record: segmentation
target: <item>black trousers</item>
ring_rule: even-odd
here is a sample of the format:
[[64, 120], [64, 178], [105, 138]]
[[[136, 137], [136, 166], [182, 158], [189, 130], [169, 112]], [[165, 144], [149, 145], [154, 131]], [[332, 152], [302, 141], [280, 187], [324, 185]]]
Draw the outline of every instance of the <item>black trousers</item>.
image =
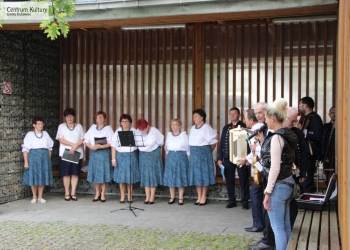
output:
[[264, 210], [263, 205], [263, 201], [264, 197], [262, 184], [261, 187], [256, 186], [253, 182], [250, 189], [251, 205], [253, 221], [253, 227], [260, 229], [264, 228], [265, 226], [264, 218], [263, 213]]
[[315, 167], [316, 159], [317, 159], [316, 156], [313, 155], [312, 157], [312, 161], [313, 165], [308, 167], [307, 173], [308, 175], [305, 181], [301, 183], [300, 184], [300, 193], [312, 193], [316, 192], [316, 188], [314, 182]]
[[226, 180], [226, 186], [228, 194], [228, 198], [229, 203], [236, 203], [235, 188], [235, 172], [237, 167], [237, 172], [240, 180], [241, 192], [241, 201], [242, 205], [247, 205], [250, 198], [249, 187], [249, 180], [250, 172], [249, 167], [245, 166], [239, 167], [227, 159], [226, 158], [223, 160], [223, 164], [225, 168], [224, 172]]

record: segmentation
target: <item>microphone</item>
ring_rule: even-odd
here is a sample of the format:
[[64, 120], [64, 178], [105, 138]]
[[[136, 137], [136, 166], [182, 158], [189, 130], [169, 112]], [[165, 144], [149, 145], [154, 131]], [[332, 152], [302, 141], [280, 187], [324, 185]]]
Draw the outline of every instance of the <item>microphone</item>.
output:
[[252, 138], [256, 136], [259, 132], [263, 132], [266, 128], [267, 130], [267, 125], [265, 124], [262, 126], [256, 131], [245, 139], [247, 141], [248, 141]]

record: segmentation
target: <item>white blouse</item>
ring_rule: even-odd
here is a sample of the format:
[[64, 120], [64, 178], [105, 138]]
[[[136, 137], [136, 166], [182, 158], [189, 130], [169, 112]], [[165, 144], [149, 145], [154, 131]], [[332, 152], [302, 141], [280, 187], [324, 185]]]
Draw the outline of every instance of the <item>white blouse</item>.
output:
[[181, 132], [178, 136], [174, 136], [172, 132], [168, 132], [166, 139], [165, 146], [165, 150], [167, 155], [169, 152], [170, 151], [184, 151], [188, 154], [186, 155], [190, 155], [189, 140], [188, 136], [186, 132]]
[[47, 149], [51, 151], [54, 143], [50, 136], [49, 135], [46, 131], [42, 131], [42, 133], [40, 134], [35, 134], [34, 131], [31, 131], [27, 133], [23, 141], [22, 148], [22, 152], [29, 152], [29, 150], [34, 149], [38, 149], [42, 148]]
[[86, 133], [84, 137], [84, 143], [90, 143], [93, 147], [95, 144], [95, 138], [99, 138], [106, 137], [107, 143], [111, 144], [112, 137], [114, 132], [113, 131], [110, 125], [106, 126], [99, 130], [97, 129], [97, 125], [95, 124], [93, 124]]
[[[56, 136], [56, 140], [63, 139], [64, 139], [72, 143], [77, 143], [79, 140], [84, 139], [84, 133], [82, 125], [78, 124], [76, 124], [73, 130], [72, 130], [68, 128], [66, 123], [63, 123], [59, 125], [58, 130]], [[60, 143], [59, 154], [62, 158], [65, 149], [69, 149], [72, 147], [71, 146]], [[83, 145], [81, 145], [76, 151], [80, 153], [80, 159], [84, 158], [83, 157]]]
[[195, 128], [196, 125], [192, 126], [189, 137], [189, 145], [192, 146], [199, 146], [212, 145], [216, 143], [217, 143], [217, 134], [215, 130], [208, 124], [203, 124], [199, 129]]
[[[111, 146], [115, 148], [118, 152], [132, 152], [138, 149], [137, 147], [131, 147], [131, 148], [127, 146], [120, 146], [120, 142], [119, 138], [118, 131], [123, 131], [121, 126], [115, 132], [112, 137], [112, 139]], [[136, 131], [136, 129], [132, 127], [131, 129], [130, 127], [130, 131], [133, 131], [134, 135]], [[135, 138], [134, 138], [135, 140], [137, 139]]]
[[148, 152], [152, 152], [153, 151], [164, 144], [164, 135], [160, 133], [158, 129], [154, 127], [150, 127], [149, 133], [148, 134], [142, 131], [136, 129], [135, 136], [136, 145], [140, 147], [139, 148], [140, 151]]

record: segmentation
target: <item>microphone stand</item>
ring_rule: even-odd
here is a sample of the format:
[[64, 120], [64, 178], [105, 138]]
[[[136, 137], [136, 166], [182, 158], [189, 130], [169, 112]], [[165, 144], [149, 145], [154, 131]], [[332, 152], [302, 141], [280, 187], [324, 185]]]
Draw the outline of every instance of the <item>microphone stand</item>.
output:
[[[131, 149], [134, 145], [135, 147], [135, 141], [133, 137], [134, 136], [131, 130], [126, 132], [131, 132], [132, 134], [124, 134], [123, 136], [125, 140], [126, 136], [128, 138], [127, 143], [129, 147], [129, 180], [130, 184], [127, 184], [128, 192], [129, 195], [129, 190], [131, 191], [131, 200], [127, 203], [129, 203], [129, 206], [127, 208], [123, 208], [110, 211], [111, 213], [117, 211], [123, 210], [127, 210], [131, 211], [134, 215], [136, 217], [137, 217], [134, 211], [135, 210], [140, 210], [144, 211], [144, 209], [139, 208], [131, 206], [132, 195], [131, 186], [130, 189], [128, 187], [128, 185], [132, 185], [131, 174]], [[119, 139], [121, 136], [121, 134], [126, 131], [120, 131], [118, 132], [119, 135]], [[120, 143], [121, 144], [123, 144], [122, 140]], [[120, 145], [122, 146], [124, 145]]]

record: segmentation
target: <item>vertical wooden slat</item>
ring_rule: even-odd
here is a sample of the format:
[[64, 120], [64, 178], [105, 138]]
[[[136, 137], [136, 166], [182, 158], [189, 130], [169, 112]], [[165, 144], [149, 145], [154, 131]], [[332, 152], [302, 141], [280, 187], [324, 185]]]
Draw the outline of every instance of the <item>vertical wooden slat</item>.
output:
[[240, 97], [241, 101], [240, 106], [243, 107], [244, 107], [244, 61], [245, 57], [244, 52], [245, 48], [244, 47], [244, 34], [245, 36], [244, 30], [245, 28], [243, 23], [241, 26], [241, 90]]
[[[90, 96], [89, 94], [90, 88], [89, 84], [90, 80], [90, 45], [92, 45], [88, 42], [90, 41], [90, 37], [89, 33], [85, 33], [84, 39], [85, 47], [84, 45], [85, 69], [85, 103], [84, 107], [85, 117], [85, 129], [87, 130], [92, 122], [91, 116], [90, 103]], [[84, 155], [85, 159], [89, 159], [89, 155], [90, 151], [87, 147]]]
[[[292, 103], [293, 97], [293, 24], [292, 22], [289, 26], [289, 64], [289, 103]], [[299, 103], [300, 97], [300, 93], [298, 91], [298, 105]]]
[[324, 23], [324, 32], [323, 30], [324, 38], [324, 42], [323, 47], [324, 45], [323, 54], [323, 68], [323, 79], [323, 117], [327, 117], [327, 112], [330, 107], [327, 107], [326, 99], [327, 95], [327, 53], [328, 35], [328, 21], [327, 21], [325, 22]]
[[119, 61], [120, 69], [119, 80], [120, 84], [119, 89], [119, 101], [120, 105], [119, 110], [119, 115], [123, 114], [124, 112], [124, 52], [124, 32], [122, 31], [120, 32], [119, 51]]
[[96, 73], [97, 55], [97, 43], [96, 34], [97, 33], [93, 32], [92, 37], [92, 58], [93, 56], [92, 69], [93, 72], [92, 77], [93, 77], [92, 82], [92, 97], [93, 95], [92, 101], [92, 105], [93, 113], [91, 118], [93, 119], [91, 119], [95, 124], [95, 120], [94, 116], [96, 113], [96, 82], [97, 78]]
[[[159, 100], [159, 30], [156, 30], [155, 33], [155, 55], [155, 95], [155, 102], [154, 106], [157, 107], [158, 107], [159, 103], [158, 104]], [[159, 116], [156, 112], [155, 115], [155, 120], [154, 124], [158, 129], [159, 125], [159, 121], [158, 120]]]
[[233, 25], [232, 38], [233, 36], [232, 53], [232, 74], [233, 72], [232, 78], [233, 96], [233, 106], [236, 106], [236, 80], [237, 74], [236, 76], [237, 64], [237, 58], [236, 60], [237, 55], [236, 50], [237, 44], [236, 40], [237, 41], [236, 37], [237, 33], [237, 25]]
[[204, 40], [203, 38], [205, 34], [203, 28], [203, 24], [201, 23], [195, 23], [194, 37], [195, 43], [193, 47], [194, 48], [193, 59], [192, 61], [194, 66], [194, 72], [192, 81], [193, 83], [193, 88], [192, 93], [196, 93], [193, 99], [193, 103], [192, 107], [195, 109], [204, 107], [204, 88], [203, 84], [205, 80], [204, 77], [204, 59], [205, 49]]
[[166, 76], [166, 44], [167, 30], [163, 29], [162, 32], [162, 64], [163, 68], [162, 69], [163, 73], [162, 78], [162, 109], [163, 113], [162, 118], [162, 126], [163, 124], [162, 131], [165, 136], [166, 113], [165, 110], [167, 110], [166, 105], [166, 81], [167, 83]]
[[[301, 49], [302, 51], [301, 45], [302, 47], [302, 24], [303, 23], [299, 22], [298, 27], [298, 91], [299, 89], [298, 93], [302, 92], [301, 91], [301, 72], [302, 62], [301, 57], [302, 53]], [[300, 101], [300, 96], [299, 99]]]
[[267, 102], [268, 100], [268, 57], [269, 59], [268, 50], [268, 42], [269, 38], [268, 34], [268, 28], [269, 24], [267, 22], [265, 25], [265, 35], [264, 33], [265, 41], [265, 45], [264, 43], [265, 49], [265, 88], [265, 94], [264, 101]]
[[66, 73], [65, 86], [64, 91], [65, 89], [65, 107], [63, 108], [69, 107], [69, 93], [71, 92], [67, 91], [70, 89], [70, 62], [71, 62], [70, 58], [71, 52], [71, 48], [70, 43], [71, 45], [71, 39], [72, 35], [69, 35], [66, 42], [66, 51], [65, 55], [66, 69]]
[[83, 108], [83, 94], [84, 96], [83, 89], [83, 54], [84, 52], [83, 47], [83, 43], [82, 39], [83, 35], [84, 34], [80, 33], [78, 35], [78, 55], [79, 73], [79, 87], [78, 89], [79, 93], [78, 97], [79, 105], [79, 110], [77, 110], [78, 112], [76, 119], [77, 119], [77, 122], [81, 123], [83, 122], [82, 117], [83, 119], [83, 112], [85, 112], [85, 108]]
[[63, 75], [63, 71], [64, 57], [64, 53], [66, 50], [67, 49], [64, 42], [67, 39], [63, 39], [62, 35], [60, 38], [60, 103], [59, 120], [61, 124], [63, 121], [63, 115], [62, 117], [63, 111], [63, 80], [64, 82]]
[[140, 103], [141, 109], [141, 118], [146, 118], [145, 115], [145, 104], [144, 99], [145, 81], [145, 43], [145, 30], [142, 30], [141, 33], [141, 54], [141, 99]]
[[71, 90], [66, 92], [72, 92], [72, 97], [71, 104], [67, 104], [74, 109], [76, 109], [76, 98], [77, 100], [76, 94], [77, 90], [76, 81], [76, 62], [77, 48], [76, 39], [77, 35], [73, 33], [70, 41], [71, 53], [72, 71], [72, 88], [68, 89]]
[[90, 35], [89, 33], [85, 33], [84, 39], [85, 47], [85, 52], [84, 50], [85, 58], [85, 86], [86, 84], [85, 91], [85, 116], [85, 122], [86, 126], [85, 129], [88, 129], [88, 127], [91, 123], [92, 121], [90, 117], [91, 114], [90, 109], [90, 96], [89, 94], [90, 88], [89, 84], [90, 80], [89, 74], [90, 76], [90, 48], [91, 44], [89, 43], [90, 39]]
[[[316, 22], [315, 25], [315, 98], [312, 99], [317, 100], [318, 86], [318, 58], [319, 52], [318, 54], [319, 42], [319, 22]], [[315, 107], [316, 109], [316, 104]]]
[[113, 31], [112, 35], [112, 39], [111, 44], [112, 42], [111, 51], [112, 58], [113, 72], [112, 86], [113, 91], [112, 96], [112, 105], [113, 115], [114, 119], [112, 119], [112, 124], [113, 128], [117, 128], [116, 109], [117, 109], [116, 105], [117, 93], [116, 89], [117, 79], [117, 60], [116, 56], [117, 50], [116, 51], [117, 39], [117, 32], [115, 31]]
[[173, 91], [174, 93], [173, 86], [173, 79], [174, 71], [173, 73], [174, 63], [174, 55], [173, 57], [174, 51], [174, 38], [173, 29], [170, 30], [169, 39], [169, 47], [170, 59], [169, 57], [170, 63], [170, 81], [169, 79], [170, 85], [170, 98], [169, 109], [170, 119], [172, 119], [174, 118], [173, 113], [174, 104], [173, 103]]
[[336, 69], [337, 63], [337, 41], [337, 21], [333, 21], [333, 29], [332, 50], [332, 106], [335, 106], [336, 98], [336, 85], [337, 73]]
[[[225, 29], [225, 82], [224, 88], [225, 98], [224, 104], [225, 108], [224, 110], [225, 117], [224, 115], [225, 119], [224, 125], [226, 123], [228, 114], [228, 99], [229, 87], [228, 89], [229, 79], [228, 71], [229, 63], [229, 28], [226, 24]], [[221, 134], [219, 133], [218, 133], [219, 135]], [[221, 126], [220, 127], [221, 129]]]
[[210, 67], [209, 86], [209, 111], [207, 111], [209, 114], [209, 124], [214, 124], [212, 123], [213, 105], [213, 72], [213, 51], [214, 47], [213, 34], [213, 28], [214, 27], [210, 26]]
[[250, 105], [252, 102], [252, 97], [251, 99], [252, 93], [252, 25], [250, 24], [249, 23], [248, 41], [248, 104]]
[[[220, 90], [221, 76], [220, 72], [221, 64], [221, 40], [221, 28], [219, 25], [217, 28], [217, 75], [216, 86], [217, 84], [216, 93], [217, 98], [216, 109], [216, 120], [217, 125], [216, 126], [217, 134], [220, 135], [221, 126], [220, 125], [220, 107], [221, 109], [220, 101], [221, 97], [220, 96]], [[215, 115], [212, 113], [209, 115], [212, 117]], [[211, 126], [213, 126], [213, 123], [211, 123]]]
[[152, 88], [152, 41], [152, 30], [149, 30], [148, 32], [149, 36], [149, 40], [148, 57], [148, 104], [147, 106], [149, 110], [148, 111], [148, 121], [151, 125], [152, 123], [152, 115], [153, 115], [151, 110], [152, 110]]
[[[109, 93], [110, 93], [109, 88], [109, 62], [110, 64], [109, 58], [109, 54], [110, 52], [108, 48], [110, 48], [111, 47], [109, 43], [110, 42], [109, 37], [110, 32], [106, 32], [105, 35], [104, 49], [105, 67], [106, 67], [105, 74], [105, 79], [106, 83], [105, 90], [105, 97], [103, 97], [101, 98], [105, 100], [105, 108], [108, 119], [108, 124], [111, 125], [111, 122], [115, 120], [116, 120], [115, 114], [110, 117], [110, 112]], [[112, 129], [114, 130], [117, 128], [116, 127], [112, 125]], [[114, 108], [111, 109], [114, 110]]]
[[[260, 48], [261, 44], [260, 39], [261, 35], [260, 34], [260, 24], [257, 24], [257, 38], [256, 36], [257, 44], [257, 81], [256, 86], [257, 84], [257, 90], [260, 90], [260, 60], [261, 55]], [[257, 97], [257, 102], [260, 102], [260, 91], [257, 91], [256, 95]], [[250, 109], [251, 105], [250, 102], [248, 106]]]
[[131, 59], [130, 58], [131, 49], [131, 44], [130, 40], [131, 32], [132, 31], [128, 30], [126, 36], [127, 34], [126, 40], [127, 38], [126, 45], [126, 55], [127, 71], [126, 87], [126, 111], [125, 111], [122, 113], [130, 114], [130, 93], [131, 95], [130, 88], [131, 83], [130, 80], [130, 76], [131, 72], [130, 67], [130, 63]]
[[[285, 91], [284, 76], [285, 78], [284, 70], [285, 64], [284, 59], [285, 61], [285, 23], [281, 24], [281, 59], [281, 91], [280, 95], [283, 96], [284, 96], [283, 94]], [[292, 102], [289, 102], [289, 106], [292, 106]]]
[[309, 86], [310, 78], [309, 74], [310, 62], [310, 25], [311, 25], [309, 21], [306, 25], [307, 25], [306, 36], [306, 96], [309, 96]]
[[[276, 98], [276, 46], [277, 40], [276, 42], [277, 36], [276, 32], [277, 34], [276, 28], [277, 30], [277, 25], [275, 24], [273, 24], [273, 40], [272, 44], [273, 48], [273, 71], [272, 80], [273, 86], [272, 93], [273, 97], [272, 100], [275, 100]], [[283, 98], [283, 95], [282, 96]]]
[[180, 118], [181, 110], [180, 112], [181, 104], [180, 106], [181, 100], [181, 82], [182, 84], [181, 77], [181, 50], [182, 48], [181, 43], [182, 33], [182, 29], [178, 29], [177, 32], [178, 37], [177, 42], [177, 82], [177, 111], [176, 116], [179, 120]]
[[137, 118], [138, 99], [138, 94], [137, 96], [138, 90], [138, 50], [138, 32], [136, 31], [134, 31], [134, 44], [133, 48], [134, 52], [134, 94], [133, 92], [134, 100], [134, 105], [133, 116], [134, 124], [136, 124]]
[[[98, 104], [99, 110], [105, 110], [103, 106], [103, 66], [104, 62], [103, 53], [103, 40], [104, 32], [99, 32], [98, 35], [99, 38], [98, 43], [98, 55], [99, 73], [99, 89]], [[108, 119], [109, 121], [109, 117], [107, 115], [106, 124], [109, 124]]]
[[189, 45], [188, 41], [189, 31], [187, 27], [185, 30], [185, 35], [184, 39], [185, 49], [184, 54], [185, 52], [184, 59], [185, 67], [184, 84], [185, 82], [184, 91], [184, 113], [183, 130], [185, 130], [186, 132], [188, 125], [188, 114], [187, 116], [188, 110], [188, 76], [189, 70], [188, 66], [189, 62], [188, 57], [188, 49]]

